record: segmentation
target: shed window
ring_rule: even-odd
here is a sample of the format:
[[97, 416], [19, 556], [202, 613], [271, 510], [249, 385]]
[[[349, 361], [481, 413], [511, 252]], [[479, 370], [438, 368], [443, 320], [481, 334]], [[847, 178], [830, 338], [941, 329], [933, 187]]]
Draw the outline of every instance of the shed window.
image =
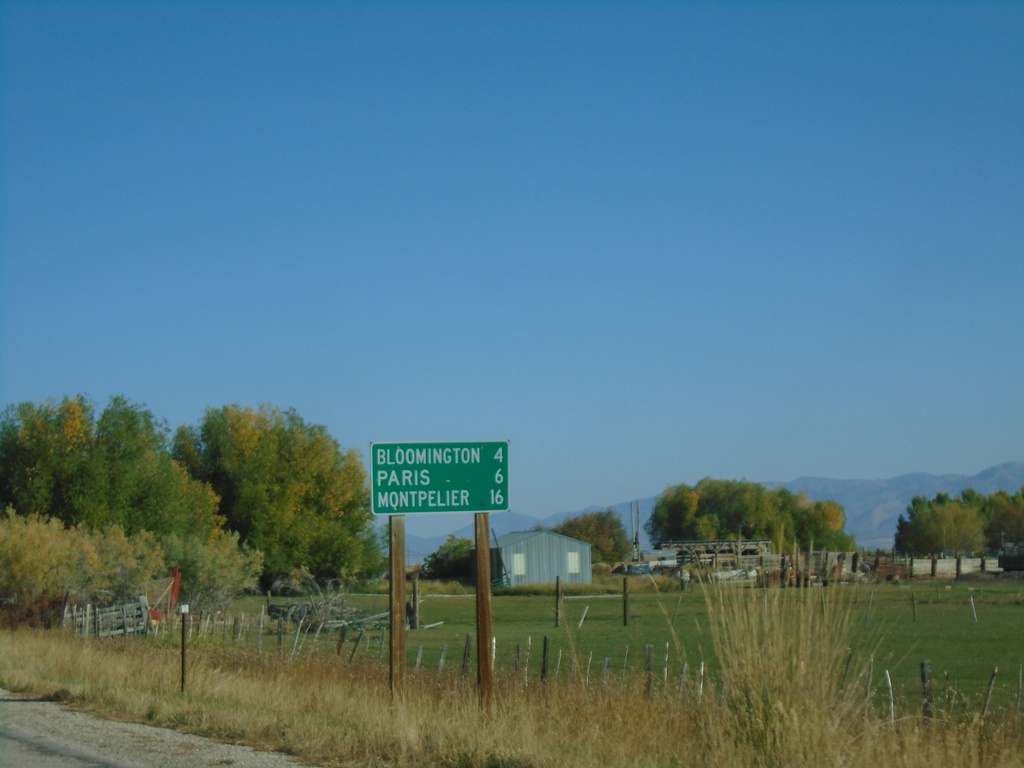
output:
[[513, 553], [513, 561], [512, 566], [513, 576], [526, 576], [526, 553]]
[[580, 574], [580, 553], [575, 551], [571, 551], [567, 553], [567, 568], [569, 574]]

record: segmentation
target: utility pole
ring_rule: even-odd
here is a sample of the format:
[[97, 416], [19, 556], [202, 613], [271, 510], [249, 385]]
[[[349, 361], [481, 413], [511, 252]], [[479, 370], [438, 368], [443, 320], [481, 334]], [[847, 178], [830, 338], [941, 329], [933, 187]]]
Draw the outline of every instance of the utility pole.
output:
[[633, 553], [632, 558], [633, 562], [640, 562], [641, 558], [641, 554], [639, 538], [640, 516], [640, 509], [639, 500], [634, 504], [632, 501], [630, 506], [631, 526], [633, 530]]

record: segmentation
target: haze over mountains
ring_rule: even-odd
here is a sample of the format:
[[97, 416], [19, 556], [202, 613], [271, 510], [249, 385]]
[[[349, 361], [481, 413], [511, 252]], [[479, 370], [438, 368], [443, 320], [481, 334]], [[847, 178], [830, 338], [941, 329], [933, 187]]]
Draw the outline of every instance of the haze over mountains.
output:
[[[833, 499], [844, 506], [846, 517], [846, 531], [855, 535], [858, 546], [870, 549], [892, 547], [897, 520], [915, 496], [933, 497], [940, 492], [956, 495], [969, 488], [986, 495], [1002, 489], [1014, 493], [1024, 487], [1024, 462], [1007, 462], [990, 467], [974, 475], [912, 473], [882, 480], [850, 480], [814, 477], [801, 477], [788, 482], [758, 481], [770, 488], [782, 487], [794, 492], [803, 490], [808, 497], [816, 500]], [[512, 531], [528, 530], [537, 525], [550, 527], [580, 513], [613, 509], [621, 518], [628, 534], [633, 534], [630, 518], [630, 506], [639, 503], [641, 528], [641, 547], [650, 548], [651, 544], [642, 528], [652, 512], [658, 495], [642, 499], [589, 507], [540, 518], [517, 512], [499, 513], [490, 515], [490, 524], [494, 535], [499, 536]], [[467, 516], [463, 527], [433, 536], [418, 536], [407, 533], [407, 550], [410, 560], [419, 561], [439, 547], [451, 532], [459, 536], [473, 539], [474, 529], [471, 517]]]

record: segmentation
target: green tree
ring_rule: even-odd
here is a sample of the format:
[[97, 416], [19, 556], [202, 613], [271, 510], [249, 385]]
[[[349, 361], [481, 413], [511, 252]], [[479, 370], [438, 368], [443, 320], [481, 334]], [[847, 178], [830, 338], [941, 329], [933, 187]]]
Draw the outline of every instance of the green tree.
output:
[[783, 488], [773, 490], [756, 483], [741, 481], [704, 478], [693, 487], [682, 485], [670, 487], [659, 498], [645, 528], [652, 542], [675, 540], [704, 540], [771, 539], [778, 551], [786, 551], [792, 546], [838, 550], [854, 548], [853, 538], [844, 532], [845, 518], [843, 507], [834, 501], [810, 501], [801, 493], [795, 494]]
[[987, 516], [988, 521], [986, 535], [989, 548], [993, 550], [1005, 550], [1009, 545], [1024, 546], [1024, 486], [1019, 491], [1011, 496], [1005, 489], [993, 494], [986, 501]]
[[282, 411], [266, 405], [254, 410], [233, 405], [207, 410], [198, 428], [180, 427], [174, 437], [173, 456], [187, 468], [191, 477], [209, 484], [221, 500], [220, 509], [229, 529], [238, 533], [241, 543], [263, 552], [264, 584], [303, 566], [319, 579], [355, 576], [377, 566], [380, 555], [370, 512], [369, 493], [362, 461], [355, 450], [342, 451], [323, 426], [307, 424], [294, 410]]
[[474, 563], [471, 554], [474, 544], [471, 539], [460, 537], [450, 534], [447, 539], [436, 551], [425, 558], [422, 571], [423, 578], [436, 579], [467, 579], [472, 578], [474, 571]]
[[697, 521], [700, 496], [695, 488], [683, 484], [669, 488], [658, 498], [651, 516], [644, 526], [652, 543], [656, 545], [661, 541], [672, 540], [698, 540]]
[[8, 406], [0, 417], [0, 504], [12, 506], [21, 515], [53, 517], [67, 524], [102, 524], [107, 509], [101, 490], [103, 468], [96, 462], [94, 453], [95, 423], [93, 405], [81, 396], [60, 401], [48, 400], [38, 405], [29, 402]]
[[129, 534], [148, 530], [159, 537], [174, 533], [207, 537], [223, 525], [224, 520], [218, 513], [218, 500], [210, 485], [189, 477], [186, 469], [170, 455], [169, 429], [149, 411], [120, 397], [114, 397], [96, 423], [95, 452], [103, 472], [102, 493], [109, 521], [122, 526]]
[[585, 513], [569, 518], [552, 528], [553, 531], [588, 543], [593, 547], [594, 561], [612, 564], [622, 561], [628, 557], [631, 551], [631, 543], [621, 519], [614, 511], [609, 509], [601, 512]]
[[995, 500], [999, 495], [986, 498], [969, 489], [962, 492], [960, 498], [953, 498], [947, 493], [938, 492], [933, 500], [920, 496], [914, 498], [898, 520], [895, 538], [895, 546], [898, 550], [918, 554], [949, 552], [968, 554], [985, 551], [987, 538], [990, 543], [995, 529], [1007, 520], [1005, 509]]
[[[0, 502], [26, 516], [57, 521], [94, 538], [81, 540], [78, 572], [82, 575], [74, 589], [122, 592], [134, 578], [131, 574], [102, 576], [98, 563], [84, 560], [103, 556], [114, 569], [127, 551], [137, 547], [155, 554], [142, 569], [180, 567], [186, 590], [202, 584], [203, 591], [222, 594], [247, 580], [231, 574], [246, 574], [256, 553], [239, 548], [237, 537], [225, 539], [224, 520], [218, 513], [219, 498], [207, 483], [192, 479], [170, 453], [168, 428], [148, 410], [121, 397], [113, 397], [97, 420], [94, 406], [82, 396], [37, 404], [24, 403], [6, 408], [0, 418]], [[214, 568], [204, 557], [225, 564], [220, 568]], [[220, 580], [215, 589], [210, 578]]]
[[193, 481], [169, 453], [168, 430], [148, 410], [121, 397], [113, 397], [97, 421], [94, 408], [83, 396], [56, 402], [49, 400], [40, 405], [25, 403], [5, 409], [0, 421], [0, 503], [16, 508], [19, 514], [53, 517], [70, 526], [82, 525], [91, 530], [103, 530], [117, 524], [129, 535], [148, 530], [158, 535], [169, 533], [207, 535], [224, 522], [217, 514], [217, 497], [208, 485]]

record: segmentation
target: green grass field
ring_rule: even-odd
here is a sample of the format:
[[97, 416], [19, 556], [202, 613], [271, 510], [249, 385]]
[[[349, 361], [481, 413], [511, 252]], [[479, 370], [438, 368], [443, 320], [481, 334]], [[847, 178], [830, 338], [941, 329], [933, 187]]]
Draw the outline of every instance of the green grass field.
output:
[[[800, 768], [829, 764], [866, 768], [887, 764], [924, 768], [936, 765], [1019, 768], [1024, 745], [1019, 676], [1023, 656], [1024, 583], [1002, 580], [769, 589], [730, 584], [688, 591], [631, 580], [631, 624], [623, 626], [621, 579], [597, 585], [565, 601], [562, 626], [555, 628], [553, 593], [494, 595], [492, 603], [496, 677], [493, 700], [480, 701], [473, 654], [462, 677], [466, 635], [475, 638], [475, 599], [455, 584], [445, 597], [435, 585], [425, 585], [420, 620], [435, 627], [409, 632], [407, 665], [412, 669], [399, 692], [389, 691], [387, 630], [372, 629], [357, 648], [353, 631], [339, 654], [337, 634], [266, 620], [262, 636], [254, 631], [266, 602], [255, 597], [240, 601], [228, 615], [192, 615], [187, 694], [179, 691], [180, 623], [147, 638], [86, 639], [70, 632], [22, 629], [0, 631], [0, 687], [56, 700], [110, 716], [168, 726], [300, 756], [310, 764], [490, 768], [633, 767]], [[345, 594], [347, 604], [374, 614], [386, 612], [388, 600], [376, 584], [376, 594]], [[934, 684], [931, 717], [924, 717], [920, 680], [921, 660], [930, 661]], [[549, 683], [539, 681], [544, 637], [549, 638]], [[652, 677], [644, 676], [644, 646], [653, 647]], [[442, 645], [448, 653], [442, 675], [437, 670]]]
[[[991, 697], [992, 707], [1016, 708], [1024, 651], [1024, 582], [999, 580], [950, 582], [925, 579], [908, 584], [836, 585], [828, 588], [848, 615], [848, 644], [855, 667], [863, 664], [871, 670], [873, 697], [888, 700], [885, 671], [891, 676], [895, 697], [909, 708], [921, 698], [921, 663], [929, 661], [936, 698], [977, 708], [988, 691], [994, 670], [998, 669]], [[540, 681], [544, 637], [549, 639], [548, 681], [569, 681], [575, 653], [578, 676], [598, 685], [608, 676], [639, 675], [644, 671], [645, 645], [653, 646], [653, 669], [661, 687], [675, 687], [686, 664], [688, 675], [697, 675], [702, 662], [709, 677], [719, 668], [712, 640], [708, 598], [702, 589], [679, 590], [677, 586], [657, 592], [639, 578], [630, 582], [630, 623], [624, 627], [621, 579], [610, 583], [619, 590], [594, 588], [603, 594], [567, 595], [559, 628], [555, 626], [555, 594], [495, 595], [492, 599], [496, 673]], [[444, 646], [446, 673], [461, 673], [467, 635], [475, 642], [475, 595], [455, 587], [456, 594], [421, 594], [420, 624], [437, 626], [407, 632], [407, 667], [437, 672]], [[357, 656], [387, 660], [386, 630], [369, 631]], [[350, 606], [377, 613], [389, 610], [387, 594], [352, 594], [345, 599]], [[822, 587], [788, 590], [789, 599], [820, 600]], [[317, 653], [336, 652], [336, 634], [319, 638]], [[294, 625], [285, 626], [284, 651], [292, 649]], [[276, 650], [276, 638], [264, 639], [264, 650]], [[351, 633], [343, 654], [351, 654], [356, 634]], [[257, 602], [245, 606], [251, 614], [260, 611]], [[475, 655], [470, 659], [469, 674], [475, 674]]]

